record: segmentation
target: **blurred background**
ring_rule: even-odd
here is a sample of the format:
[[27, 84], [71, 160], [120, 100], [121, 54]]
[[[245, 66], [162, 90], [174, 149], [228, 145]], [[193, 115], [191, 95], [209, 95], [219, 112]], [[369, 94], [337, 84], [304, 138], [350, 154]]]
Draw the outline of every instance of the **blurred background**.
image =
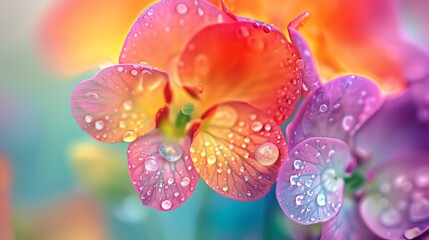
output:
[[[149, 1], [121, 1], [105, 0], [102, 7], [98, 1], [30, 0], [3, 0], [0, 4], [0, 240], [15, 239], [57, 240], [68, 239], [92, 240], [107, 239], [289, 239], [294, 232], [301, 229], [293, 226], [282, 213], [272, 191], [264, 198], [256, 202], [242, 203], [222, 197], [211, 190], [204, 183], [199, 184], [194, 194], [182, 207], [170, 212], [160, 212], [142, 205], [130, 182], [127, 170], [126, 153], [127, 144], [108, 144], [98, 143], [81, 130], [72, 116], [69, 102], [72, 91], [79, 82], [94, 75], [99, 66], [115, 62], [122, 42], [129, 27]], [[427, 23], [428, 0], [410, 0], [399, 5], [398, 25], [404, 37], [428, 50], [427, 33], [423, 30]], [[254, 1], [274, 6], [282, 1]], [[397, 91], [400, 85], [387, 88], [386, 92]], [[281, 21], [287, 22], [296, 15], [291, 15]], [[385, 26], [377, 26], [381, 31]], [[106, 14], [94, 14], [98, 11]], [[312, 231], [306, 234], [311, 237]]]

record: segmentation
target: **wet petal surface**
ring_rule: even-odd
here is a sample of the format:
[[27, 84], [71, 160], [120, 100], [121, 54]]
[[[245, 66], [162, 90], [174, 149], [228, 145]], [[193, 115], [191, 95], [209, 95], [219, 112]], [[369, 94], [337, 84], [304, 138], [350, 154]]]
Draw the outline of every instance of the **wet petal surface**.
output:
[[423, 234], [425, 230], [429, 229], [429, 152], [423, 153], [414, 153], [413, 155], [399, 156], [391, 161], [387, 161], [385, 165], [381, 165], [375, 169], [376, 177], [371, 189], [370, 187], [369, 192], [360, 204], [360, 210], [362, 217], [366, 224], [374, 233], [383, 238], [388, 239], [414, 239]]
[[170, 141], [163, 137], [159, 131], [155, 130], [149, 134], [142, 137], [131, 143], [128, 149], [128, 160], [130, 176], [135, 189], [138, 193], [143, 204], [154, 208], [158, 210], [167, 211], [175, 209], [184, 203], [192, 194], [198, 182], [199, 177], [193, 166], [189, 153], [190, 142], [189, 138], [184, 138], [179, 141]]
[[93, 78], [80, 83], [73, 92], [71, 99], [72, 112], [80, 127], [90, 135], [96, 139], [103, 142], [118, 142], [122, 141], [129, 142], [133, 141], [138, 137], [149, 132], [154, 129], [156, 124], [155, 117], [160, 108], [164, 107], [171, 99], [170, 89], [167, 75], [155, 69], [142, 65], [135, 65], [123, 64], [109, 67], [102, 70]]
[[354, 75], [346, 75], [338, 78], [329, 82], [313, 92], [303, 104], [297, 115], [287, 128], [288, 143], [293, 146], [305, 139], [311, 137], [327, 137], [338, 138], [348, 143], [350, 137], [379, 107], [381, 103], [381, 96], [378, 87], [372, 82], [366, 78]]
[[277, 181], [276, 193], [279, 204], [286, 215], [291, 219], [301, 224], [307, 225], [327, 221], [335, 217], [342, 207], [344, 180], [346, 176], [346, 169], [353, 160], [348, 147], [345, 143], [337, 139], [325, 138], [309, 138], [300, 143], [293, 149], [289, 153], [287, 160], [281, 167]]
[[120, 60], [121, 63], [135, 63], [146, 62], [153, 66], [166, 71], [171, 69], [174, 72], [177, 62], [177, 57], [183, 49], [185, 45], [190, 39], [194, 35], [203, 28], [209, 25], [224, 22], [231, 22], [232, 20], [218, 8], [205, 1], [193, 0], [163, 0], [148, 8], [138, 19], [130, 31], [127, 37], [121, 53]]
[[294, 46], [288, 42], [282, 32], [276, 30], [268, 24], [256, 22], [236, 22], [225, 24], [218, 24], [205, 28], [190, 40], [181, 56], [179, 64], [179, 76], [184, 85], [188, 87], [191, 93], [202, 100], [204, 106], [209, 107], [223, 101], [245, 101], [266, 112], [278, 122], [282, 122], [294, 111], [295, 107], [301, 96], [301, 78], [303, 62]]
[[209, 186], [214, 190], [224, 196], [241, 201], [253, 201], [265, 196], [269, 191], [274, 182], [279, 168], [287, 153], [287, 147], [279, 126], [263, 112], [245, 103], [235, 102], [231, 102], [218, 105], [207, 112], [203, 117], [199, 130], [192, 143], [191, 154], [196, 170]]

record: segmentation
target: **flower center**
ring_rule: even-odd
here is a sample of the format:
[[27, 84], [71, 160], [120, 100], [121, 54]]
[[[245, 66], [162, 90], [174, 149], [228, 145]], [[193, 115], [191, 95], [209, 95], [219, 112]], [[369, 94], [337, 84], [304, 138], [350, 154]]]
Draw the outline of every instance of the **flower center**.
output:
[[193, 113], [195, 109], [194, 105], [190, 103], [185, 103], [179, 112], [176, 116], [174, 123], [175, 124], [169, 124], [171, 123], [167, 121], [161, 124], [159, 128], [162, 133], [167, 136], [180, 137], [178, 138], [183, 137], [186, 133], [186, 127], [188, 123], [192, 120], [192, 113]]

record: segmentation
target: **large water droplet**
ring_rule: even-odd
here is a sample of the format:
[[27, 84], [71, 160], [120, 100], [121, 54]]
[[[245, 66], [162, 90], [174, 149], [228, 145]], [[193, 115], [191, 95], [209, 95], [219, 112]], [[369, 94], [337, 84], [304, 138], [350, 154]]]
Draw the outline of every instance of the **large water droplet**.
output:
[[298, 194], [295, 198], [295, 202], [297, 206], [301, 206], [302, 205], [302, 201], [304, 198], [304, 196], [299, 194], [299, 196]]
[[383, 225], [386, 227], [393, 227], [397, 226], [400, 222], [401, 220], [401, 216], [399, 212], [399, 211], [394, 208], [388, 208], [388, 209], [381, 213], [379, 219], [382, 225]]
[[176, 6], [176, 10], [179, 14], [183, 14], [182, 15], [187, 13], [188, 9], [187, 5], [183, 3], [181, 3]]
[[93, 119], [92, 115], [86, 115], [84, 119], [86, 123], [91, 123]]
[[344, 130], [345, 131], [347, 132], [351, 130], [351, 129], [354, 124], [355, 120], [353, 116], [351, 115], [346, 115], [342, 120], [342, 126]]
[[190, 183], [191, 182], [189, 177], [184, 177], [181, 181], [181, 183], [180, 181], [181, 186], [185, 187], [189, 185]]
[[162, 209], [167, 210], [169, 210], [172, 206], [172, 204], [170, 200], [166, 200], [162, 202], [161, 205]]
[[429, 200], [424, 198], [418, 198], [420, 199], [413, 200], [413, 201], [410, 206], [409, 210], [410, 220], [414, 222], [420, 222], [425, 220], [429, 218]]
[[303, 164], [302, 160], [296, 159], [293, 164], [295, 169], [300, 169], [301, 168]]
[[261, 131], [263, 127], [263, 124], [262, 123], [258, 121], [254, 121], [253, 123], [252, 121], [251, 127], [252, 131], [257, 132]]
[[328, 112], [328, 106], [326, 104], [322, 104], [321, 106], [320, 104], [319, 110], [320, 112], [325, 113], [327, 110]]
[[275, 163], [279, 156], [279, 151], [278, 147], [274, 144], [269, 142], [266, 142], [258, 147], [256, 150], [255, 155], [256, 160], [262, 165], [265, 166], [269, 166]]
[[326, 205], [326, 197], [324, 193], [319, 193], [316, 198], [316, 202], [318, 205], [322, 207]]
[[207, 157], [207, 163], [210, 165], [214, 164], [216, 161], [217, 160], [215, 156], [213, 155], [211, 155]]
[[157, 162], [153, 156], [148, 156], [145, 161], [145, 166], [146, 170], [150, 171], [154, 171], [158, 170], [159, 166], [157, 163]]
[[95, 123], [95, 128], [98, 130], [102, 130], [103, 129], [105, 125], [103, 121], [101, 120], [97, 121]]
[[171, 162], [175, 162], [179, 160], [182, 157], [183, 151], [182, 147], [178, 144], [174, 143], [167, 143], [169, 144], [164, 144], [159, 147], [159, 152], [167, 161]]
[[123, 141], [126, 142], [130, 142], [134, 141], [137, 137], [137, 135], [135, 131], [131, 130], [127, 131], [126, 131], [123, 136]]

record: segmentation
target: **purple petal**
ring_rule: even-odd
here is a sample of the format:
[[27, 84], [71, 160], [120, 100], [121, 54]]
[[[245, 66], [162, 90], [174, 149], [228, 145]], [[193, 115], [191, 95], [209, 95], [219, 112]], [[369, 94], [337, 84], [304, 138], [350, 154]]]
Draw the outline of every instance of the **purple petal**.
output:
[[371, 160], [372, 164], [376, 165], [383, 164], [384, 161], [391, 159], [398, 155], [404, 155], [429, 149], [429, 127], [421, 123], [417, 118], [417, 114], [418, 110], [415, 105], [413, 98], [410, 92], [405, 92], [404, 94], [389, 98], [385, 101], [383, 105], [360, 129], [356, 134], [354, 140], [355, 144], [355, 148], [362, 156], [366, 160]]
[[375, 169], [376, 177], [368, 195], [363, 199], [360, 205], [361, 216], [368, 227], [376, 234], [381, 237], [389, 239], [413, 239], [422, 234], [429, 227], [429, 152], [398, 157]]
[[331, 81], [314, 91], [303, 104], [300, 110], [295, 118], [287, 128], [287, 135], [290, 145], [294, 146], [303, 140], [310, 137], [328, 137], [337, 138], [342, 140], [348, 142], [351, 135], [377, 110], [381, 103], [381, 97], [380, 92], [376, 84], [369, 80], [363, 77], [352, 75], [348, 75], [337, 78]]
[[342, 239], [354, 240], [367, 239], [378, 239], [378, 237], [371, 232], [366, 226], [362, 220], [360, 216], [359, 210], [354, 201], [355, 200], [348, 197], [344, 197], [342, 209], [341, 210], [336, 217], [322, 224], [322, 233], [321, 240]]
[[156, 130], [151, 133], [144, 136], [138, 139], [129, 145], [128, 152], [128, 159], [130, 176], [134, 186], [140, 197], [144, 205], [150, 206], [158, 210], [166, 211], [175, 209], [184, 203], [192, 194], [198, 181], [199, 177], [193, 166], [189, 153], [190, 143], [189, 139], [185, 138], [177, 142], [166, 140], [159, 131]]
[[277, 182], [276, 192], [278, 201], [284, 213], [291, 219], [301, 224], [305, 225], [328, 221], [337, 215], [341, 208], [343, 196], [344, 178], [346, 174], [346, 169], [353, 160], [348, 147], [345, 143], [337, 139], [325, 138], [309, 138], [300, 143], [290, 152], [287, 160], [281, 167]]

